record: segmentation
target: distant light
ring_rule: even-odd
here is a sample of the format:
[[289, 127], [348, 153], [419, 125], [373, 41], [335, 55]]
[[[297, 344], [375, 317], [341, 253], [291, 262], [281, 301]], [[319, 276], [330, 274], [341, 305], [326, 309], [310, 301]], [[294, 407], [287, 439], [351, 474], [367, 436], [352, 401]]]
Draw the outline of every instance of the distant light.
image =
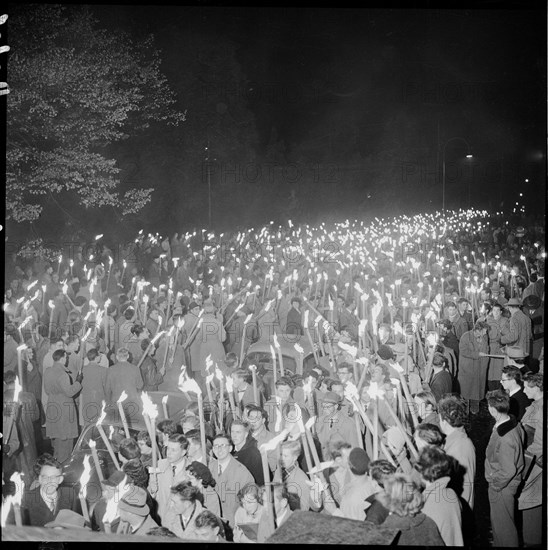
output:
[[527, 183], [530, 181], [527, 179], [525, 179], [525, 182]]
[[469, 154], [467, 155], [466, 156], [467, 159], [472, 159], [473, 157], [473, 155], [471, 154]]
[[524, 195], [521, 193], [518, 195], [521, 197]]

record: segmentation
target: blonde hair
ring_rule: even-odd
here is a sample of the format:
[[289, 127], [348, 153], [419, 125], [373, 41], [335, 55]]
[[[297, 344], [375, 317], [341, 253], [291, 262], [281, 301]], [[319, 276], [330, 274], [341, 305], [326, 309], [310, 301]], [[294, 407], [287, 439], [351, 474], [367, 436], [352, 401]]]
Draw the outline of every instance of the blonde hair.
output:
[[422, 510], [424, 503], [422, 492], [418, 485], [411, 476], [403, 474], [395, 474], [384, 481], [384, 491], [377, 496], [377, 499], [391, 512], [403, 517], [406, 516], [414, 517]]

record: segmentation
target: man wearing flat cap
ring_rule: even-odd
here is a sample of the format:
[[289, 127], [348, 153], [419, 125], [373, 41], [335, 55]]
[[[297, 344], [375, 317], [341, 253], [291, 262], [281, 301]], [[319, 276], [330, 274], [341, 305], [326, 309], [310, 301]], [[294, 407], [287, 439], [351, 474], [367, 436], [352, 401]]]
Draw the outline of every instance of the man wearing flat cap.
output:
[[511, 298], [508, 302], [507, 306], [511, 315], [508, 328], [501, 336], [501, 344], [506, 344], [519, 346], [525, 354], [529, 355], [532, 343], [532, 332], [531, 319], [521, 311], [521, 301], [517, 298]]
[[322, 454], [324, 460], [330, 460], [330, 444], [337, 440], [348, 442], [354, 447], [358, 447], [357, 433], [354, 421], [345, 412], [341, 410], [341, 399], [339, 395], [332, 391], [326, 392], [321, 401], [321, 413], [316, 422], [316, 433], [321, 444]]

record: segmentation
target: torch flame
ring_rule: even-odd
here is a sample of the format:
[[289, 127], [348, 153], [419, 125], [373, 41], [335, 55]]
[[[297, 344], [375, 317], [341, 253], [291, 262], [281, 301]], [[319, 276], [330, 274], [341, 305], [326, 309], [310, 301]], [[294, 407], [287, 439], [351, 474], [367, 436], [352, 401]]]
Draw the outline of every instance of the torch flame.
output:
[[14, 386], [14, 394], [13, 399], [14, 403], [18, 402], [20, 392], [22, 391], [22, 387], [20, 383], [19, 384], [19, 380], [18, 376], [16, 376]]
[[266, 443], [262, 444], [259, 448], [260, 452], [268, 452], [276, 449], [280, 443], [284, 441], [288, 433], [288, 429], [284, 429], [275, 437]]
[[274, 346], [279, 350], [280, 350], [280, 345], [278, 341], [277, 334], [274, 334], [273, 337]]
[[316, 420], [316, 416], [311, 416], [309, 420], [307, 421], [305, 425], [306, 429], [307, 429], [311, 430]]
[[168, 398], [170, 396], [166, 395], [162, 398], [162, 404], [167, 404]]
[[124, 389], [117, 401], [118, 404], [122, 403], [126, 400], [128, 396]]
[[226, 377], [225, 383], [227, 392], [232, 392], [233, 390], [233, 381], [231, 377]]
[[384, 398], [385, 391], [375, 382], [371, 382], [369, 388], [367, 392], [371, 399], [380, 398], [380, 399]]
[[104, 420], [106, 416], [106, 413], [105, 408], [106, 404], [104, 400], [102, 402], [102, 408], [101, 413], [96, 423], [96, 426], [100, 426]]
[[19, 472], [14, 472], [10, 478], [10, 479], [15, 485], [15, 494], [11, 497], [14, 497], [12, 501], [14, 505], [20, 505], [21, 503], [24, 489], [24, 485], [20, 475], [23, 475]]
[[151, 346], [155, 344], [158, 340], [158, 339], [166, 332], [162, 330], [154, 336], [154, 337], [151, 341], [149, 345]]
[[158, 410], [156, 405], [152, 401], [149, 396], [147, 392], [142, 392], [141, 397], [143, 405], [143, 414], [145, 414], [151, 419], [155, 419], [158, 415]]
[[198, 395], [202, 395], [202, 391], [200, 387], [194, 379], [185, 378], [184, 372], [179, 379], [179, 388], [184, 392], [192, 392]]
[[86, 455], [84, 459], [84, 469], [81, 478], [80, 477], [81, 496], [85, 499], [87, 495], [87, 486], [91, 477], [91, 455]]
[[304, 353], [304, 349], [298, 344], [294, 344], [294, 348], [299, 354], [303, 354]]

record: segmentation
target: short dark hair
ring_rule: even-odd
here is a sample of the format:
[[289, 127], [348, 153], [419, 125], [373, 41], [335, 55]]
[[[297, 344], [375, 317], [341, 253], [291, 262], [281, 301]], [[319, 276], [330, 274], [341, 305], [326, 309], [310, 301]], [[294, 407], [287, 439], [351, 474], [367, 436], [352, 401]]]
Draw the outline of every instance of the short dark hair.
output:
[[192, 485], [190, 481], [185, 481], [172, 486], [170, 489], [171, 494], [175, 494], [179, 496], [182, 500], [187, 500], [193, 502], [201, 499], [202, 495], [200, 489]]
[[97, 349], [96, 348], [92, 348], [87, 352], [86, 356], [89, 362], [92, 362], [98, 357], [99, 353]]
[[160, 421], [157, 425], [157, 430], [165, 434], [172, 435], [179, 433], [178, 425], [175, 421], [167, 419]]
[[253, 495], [259, 504], [263, 505], [263, 492], [260, 486], [253, 482], [249, 482], [240, 489], [237, 494], [237, 498], [241, 506], [245, 495], [249, 494]]
[[537, 387], [541, 390], [543, 390], [543, 374], [539, 373], [526, 373], [523, 379], [526, 384], [530, 387]]
[[150, 529], [146, 532], [146, 535], [155, 536], [165, 537], [170, 538], [177, 538], [177, 535], [170, 530], [166, 527], [162, 526], [158, 526]]
[[474, 325], [474, 330], [484, 330], [484, 329], [488, 330], [489, 328], [489, 326], [487, 322], [483, 321], [476, 321], [476, 323]]
[[34, 474], [37, 476], [39, 475], [43, 466], [49, 466], [54, 467], [62, 471], [63, 468], [59, 461], [52, 455], [49, 453], [44, 453], [39, 456], [34, 464], [33, 469]]
[[506, 376], [514, 380], [519, 384], [521, 382], [522, 378], [522, 377], [520, 369], [512, 365], [507, 365], [509, 366], [504, 366], [502, 370], [502, 373], [508, 375]]
[[134, 308], [130, 306], [131, 307], [127, 307], [124, 312], [124, 316], [126, 320], [131, 320], [135, 314], [135, 310]]
[[135, 439], [131, 438], [126, 438], [120, 441], [118, 451], [125, 459], [129, 460], [141, 457], [141, 452], [139, 447]]
[[285, 376], [278, 378], [275, 384], [276, 388], [283, 385], [284, 386], [288, 386], [293, 389], [294, 387], [293, 381], [289, 377]]
[[421, 450], [419, 457], [415, 466], [417, 470], [427, 482], [432, 482], [447, 476], [451, 476], [454, 464], [453, 458], [440, 448], [432, 445], [428, 445]]
[[196, 517], [195, 524], [197, 528], [208, 527], [212, 528], [219, 527], [218, 535], [223, 538], [225, 538], [225, 531], [224, 526], [220, 518], [215, 515], [215, 514], [208, 510], [204, 510]]
[[446, 421], [451, 427], [462, 427], [466, 421], [468, 416], [467, 414], [466, 407], [462, 399], [456, 396], [449, 395], [449, 396], [442, 397], [438, 404], [438, 411], [442, 420]]
[[268, 415], [267, 411], [263, 408], [255, 404], [251, 403], [246, 405], [245, 405], [244, 409], [245, 411], [246, 409], [248, 416], [250, 412], [260, 412], [261, 415], [265, 421], [268, 421]]
[[168, 439], [169, 442], [174, 442], [179, 444], [183, 450], [187, 450], [189, 443], [188, 445], [188, 440], [185, 435], [177, 433], [173, 434], [171, 434]]
[[418, 437], [430, 445], [439, 446], [443, 444], [445, 437], [438, 426], [434, 424], [428, 423], [421, 423], [416, 427], [415, 433]]
[[211, 487], [215, 487], [216, 482], [209, 468], [200, 462], [194, 461], [185, 469], [193, 475], [198, 479], [200, 479], [204, 488]]
[[453, 307], [457, 307], [455, 303], [453, 301], [449, 301], [445, 303], [445, 308]]
[[58, 361], [62, 359], [66, 354], [66, 351], [63, 349], [58, 349], [60, 350], [55, 350], [52, 355], [53, 362], [54, 361]]
[[369, 475], [382, 487], [384, 487], [384, 480], [392, 475], [396, 472], [396, 467], [388, 461], [383, 459], [373, 461], [369, 463]]
[[508, 394], [502, 390], [495, 390], [487, 393], [486, 397], [488, 405], [493, 408], [500, 413], [508, 413], [510, 409], [510, 398]]
[[141, 430], [137, 435], [137, 441], [143, 441], [147, 446], [151, 447], [152, 444], [148, 430]]
[[8, 370], [4, 372], [4, 383], [7, 385], [11, 384], [15, 382], [17, 376], [15, 372], [12, 370]]

